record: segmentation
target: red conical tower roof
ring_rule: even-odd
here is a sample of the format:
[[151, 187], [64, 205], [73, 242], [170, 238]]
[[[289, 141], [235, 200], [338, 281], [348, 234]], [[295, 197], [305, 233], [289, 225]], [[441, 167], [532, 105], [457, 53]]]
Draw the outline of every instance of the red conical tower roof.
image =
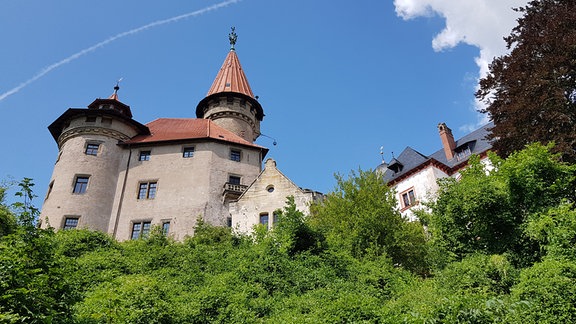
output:
[[243, 94], [254, 99], [254, 95], [251, 89], [245, 74], [244, 73], [237, 55], [233, 48], [228, 54], [211, 87], [207, 94], [209, 96], [216, 93], [227, 92], [233, 92]]
[[208, 102], [224, 94], [228, 97], [238, 97], [249, 102], [256, 111], [256, 117], [260, 122], [264, 116], [262, 107], [253, 93], [241, 65], [235, 50], [235, 46], [237, 38], [234, 27], [232, 27], [232, 31], [229, 35], [231, 48], [227, 56], [205, 98], [200, 101], [196, 109], [196, 114], [198, 118], [204, 118], [205, 113], [208, 108]]

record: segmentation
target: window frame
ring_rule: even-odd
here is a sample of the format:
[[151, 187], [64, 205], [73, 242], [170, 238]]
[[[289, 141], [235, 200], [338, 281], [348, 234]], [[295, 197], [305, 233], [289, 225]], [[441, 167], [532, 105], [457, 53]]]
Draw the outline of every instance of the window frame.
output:
[[259, 224], [265, 225], [266, 227], [267, 228], [268, 228], [270, 223], [269, 214], [268, 212], [261, 212], [259, 215]]
[[161, 229], [164, 236], [168, 236], [166, 235], [170, 234], [171, 221], [169, 220], [163, 220], [161, 225]]
[[[62, 226], [62, 230], [69, 230], [76, 229], [78, 228], [80, 216], [72, 215], [66, 215], [63, 220]], [[70, 224], [68, 223], [69, 219], [70, 221], [74, 221], [75, 219], [75, 223], [73, 222], [71, 222], [75, 224]]]
[[182, 155], [183, 158], [190, 158], [194, 157], [195, 151], [195, 147], [193, 146], [187, 146], [183, 148]]
[[156, 180], [151, 180], [149, 181], [140, 181], [138, 185], [137, 200], [146, 200], [155, 199], [155, 198], [157, 194], [158, 185], [158, 181]]
[[232, 174], [228, 176], [228, 181], [227, 183], [235, 185], [241, 185], [242, 181], [242, 177], [237, 175]]
[[[152, 225], [150, 220], [142, 220], [138, 221], [134, 221], [130, 224], [132, 224], [131, 229], [132, 227], [130, 239], [135, 240], [149, 237]], [[137, 232], [135, 232], [136, 228], [137, 226], [138, 228]], [[136, 237], [135, 233], [137, 233]]]
[[[86, 155], [97, 156], [99, 152], [101, 144], [102, 143], [88, 142], [87, 141], [84, 152], [85, 154]], [[95, 149], [94, 147], [95, 145]]]
[[407, 209], [413, 206], [418, 204], [418, 200], [417, 202], [414, 186], [405, 190], [400, 193], [400, 201], [402, 206], [402, 210]]
[[150, 161], [151, 154], [151, 150], [140, 150], [139, 153], [138, 157], [138, 161]]
[[[85, 194], [89, 185], [90, 180], [90, 176], [88, 175], [75, 175], [73, 185], [73, 189], [72, 193], [80, 195], [81, 194]], [[81, 179], [84, 180], [85, 178], [85, 183], [84, 181], [80, 181]]]
[[229, 159], [232, 161], [237, 162], [241, 162], [242, 158], [242, 150], [234, 148], [231, 148], [230, 150]]

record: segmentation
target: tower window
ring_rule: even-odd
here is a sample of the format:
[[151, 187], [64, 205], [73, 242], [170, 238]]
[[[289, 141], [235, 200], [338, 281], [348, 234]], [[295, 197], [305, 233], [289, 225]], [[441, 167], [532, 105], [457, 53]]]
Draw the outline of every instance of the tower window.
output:
[[154, 199], [156, 194], [157, 188], [157, 182], [153, 181], [155, 182], [144, 182], [139, 184], [139, 190], [137, 199]]
[[90, 155], [97, 156], [100, 144], [88, 143], [86, 146], [85, 153], [86, 155]]
[[142, 221], [144, 222], [139, 222], [133, 223], [132, 230], [132, 234], [131, 239], [133, 240], [141, 238], [147, 238], [149, 234], [151, 226], [151, 222], [149, 221]]
[[189, 158], [193, 157], [195, 149], [194, 147], [185, 147], [183, 150], [183, 158]]
[[147, 150], [148, 151], [140, 151], [139, 156], [139, 161], [149, 161], [150, 159], [151, 151]]
[[88, 116], [85, 121], [88, 122], [96, 122], [96, 117], [94, 116]]
[[77, 176], [75, 180], [73, 191], [73, 193], [78, 194], [83, 194], [86, 192], [88, 184], [89, 178], [88, 176]]
[[63, 227], [64, 230], [75, 229], [77, 228], [79, 221], [79, 217], [75, 216], [73, 217], [66, 217], [64, 222]]
[[230, 160], [238, 162], [242, 161], [241, 160], [241, 151], [236, 149], [231, 149], [230, 152]]

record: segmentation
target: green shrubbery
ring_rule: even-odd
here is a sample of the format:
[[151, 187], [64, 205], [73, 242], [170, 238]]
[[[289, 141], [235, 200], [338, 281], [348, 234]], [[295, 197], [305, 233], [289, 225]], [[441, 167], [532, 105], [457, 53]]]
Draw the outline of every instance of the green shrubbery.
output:
[[238, 235], [228, 228], [214, 227], [199, 220], [194, 237], [176, 243], [154, 228], [149, 238], [119, 243], [102, 233], [85, 230], [55, 231], [33, 227], [37, 211], [31, 204], [30, 179], [20, 184], [25, 202], [12, 208], [0, 203], [1, 236], [0, 241], [0, 323], [332, 323], [336, 322], [397, 323], [567, 323], [576, 321], [576, 212], [574, 208], [574, 167], [559, 162], [546, 146], [532, 145], [504, 160], [492, 157], [493, 168], [487, 168], [475, 159], [459, 181], [443, 181], [437, 202], [419, 214], [426, 226], [403, 219], [395, 208], [394, 193], [372, 172], [353, 173], [346, 179], [338, 177], [338, 186], [321, 205], [314, 206], [309, 217], [296, 209], [293, 199], [288, 199], [273, 231], [257, 228], [252, 236]]

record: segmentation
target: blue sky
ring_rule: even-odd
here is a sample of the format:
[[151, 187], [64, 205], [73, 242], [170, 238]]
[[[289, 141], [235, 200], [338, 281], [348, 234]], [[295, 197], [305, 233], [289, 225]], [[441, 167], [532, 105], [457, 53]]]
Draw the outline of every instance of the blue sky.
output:
[[[0, 180], [34, 178], [37, 206], [41, 206], [58, 152], [58, 147], [46, 128], [69, 107], [84, 108], [97, 97], [109, 97], [117, 80], [122, 77], [119, 99], [129, 105], [137, 121], [145, 123], [161, 117], [195, 118], [195, 106], [206, 94], [229, 49], [228, 35], [231, 26], [235, 26], [238, 37], [236, 49], [253, 91], [257, 95], [266, 115], [261, 125], [262, 133], [277, 139], [276, 147], [269, 138], [261, 137], [257, 142], [271, 149], [268, 156], [277, 160], [278, 167], [299, 186], [325, 192], [335, 187], [334, 173], [346, 175], [352, 170], [374, 168], [381, 162], [380, 147], [384, 146], [384, 158], [388, 161], [408, 145], [427, 155], [441, 148], [436, 125], [444, 121], [458, 138], [482, 123], [473, 94], [479, 77], [484, 73], [491, 57], [505, 53], [503, 38], [514, 25], [515, 13], [509, 8], [523, 5], [526, 1], [477, 0], [463, 1], [444, 0], [284, 1], [256, 0], [232, 1], [226, 6], [169, 23], [159, 25], [118, 38], [88, 52], [81, 52], [115, 36], [151, 23], [206, 9], [223, 2], [211, 0], [177, 1], [135, 1], [20, 0], [0, 2], [0, 72], [0, 113], [3, 124], [0, 128]], [[51, 66], [50, 70], [41, 77], [26, 84]]]

